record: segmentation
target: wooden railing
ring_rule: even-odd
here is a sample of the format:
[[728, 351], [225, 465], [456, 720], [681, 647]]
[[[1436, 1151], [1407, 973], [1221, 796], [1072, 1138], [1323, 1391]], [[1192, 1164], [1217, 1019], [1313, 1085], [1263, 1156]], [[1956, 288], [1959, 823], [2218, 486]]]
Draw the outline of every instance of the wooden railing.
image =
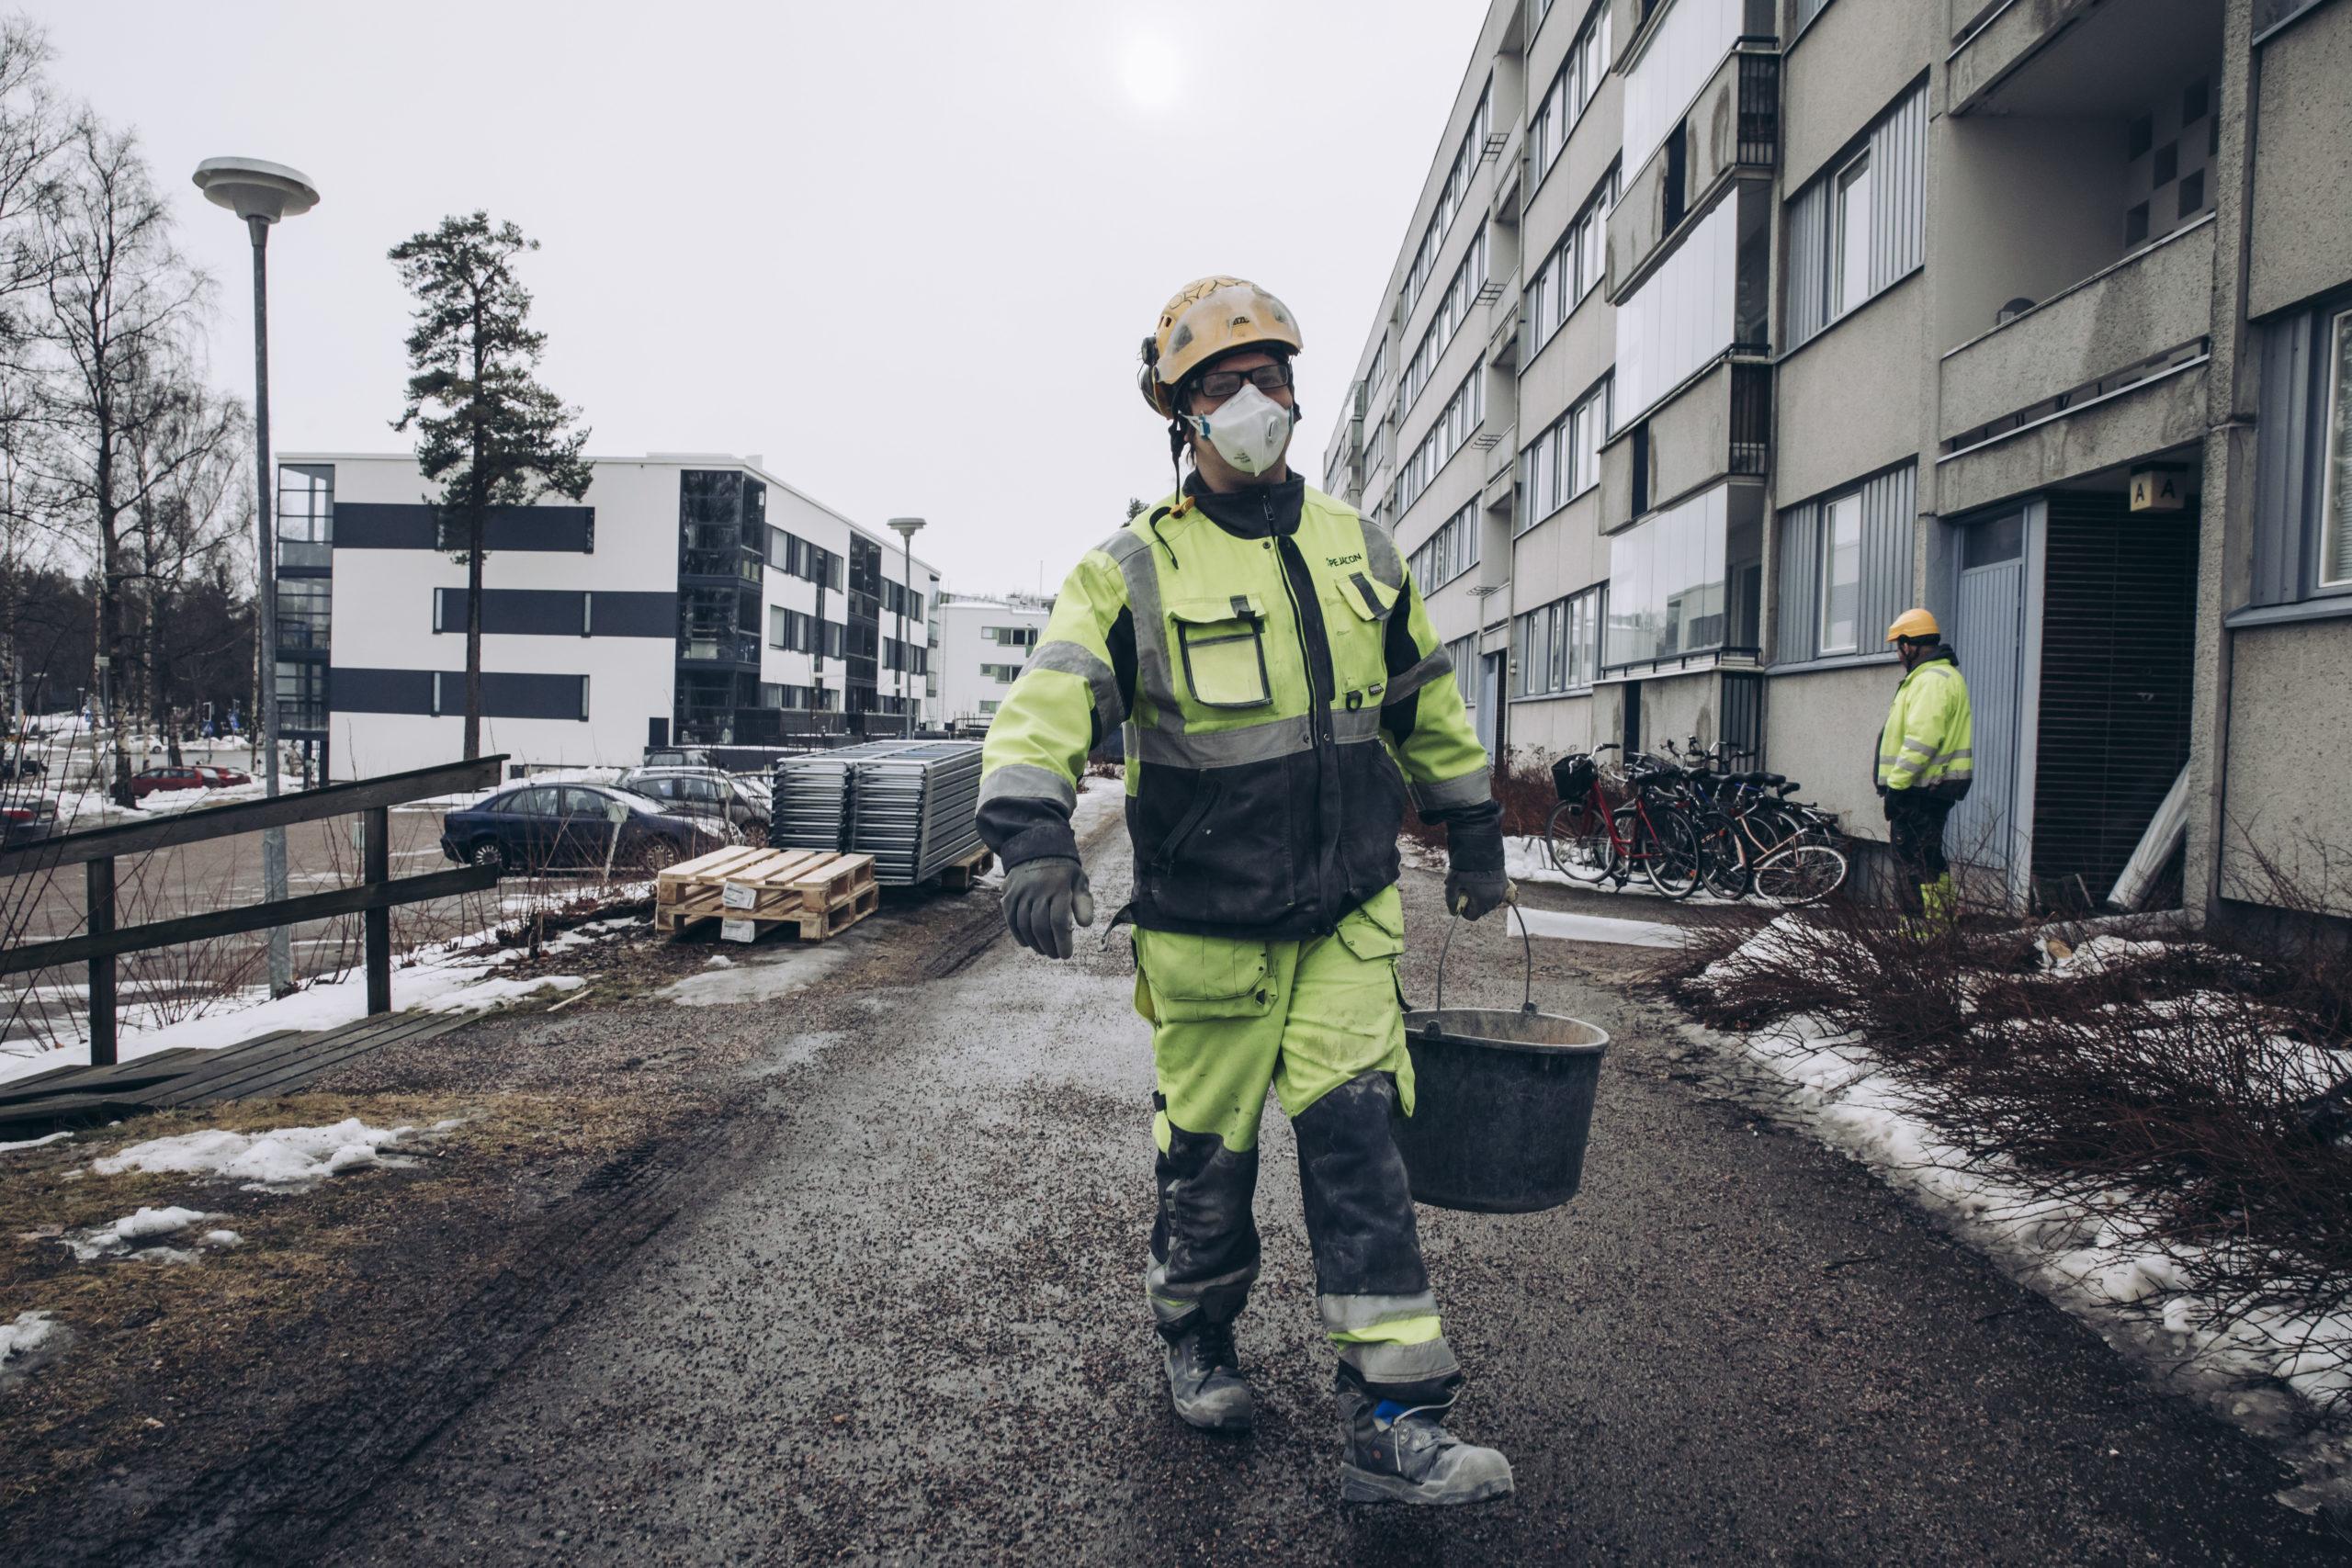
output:
[[[495, 755], [254, 801], [221, 806], [91, 829], [0, 852], [0, 878], [50, 873], [78, 864], [85, 867], [86, 929], [81, 935], [0, 948], [0, 976], [84, 962], [88, 964], [90, 1061], [96, 1066], [117, 1061], [117, 960], [120, 955], [360, 912], [368, 1013], [390, 1010], [390, 910], [395, 907], [486, 889], [500, 879], [497, 867], [468, 867], [394, 880], [390, 877], [390, 808], [422, 799], [499, 784], [503, 755]], [[363, 820], [363, 879], [352, 886], [120, 928], [116, 925], [116, 860], [121, 857], [348, 815]]]

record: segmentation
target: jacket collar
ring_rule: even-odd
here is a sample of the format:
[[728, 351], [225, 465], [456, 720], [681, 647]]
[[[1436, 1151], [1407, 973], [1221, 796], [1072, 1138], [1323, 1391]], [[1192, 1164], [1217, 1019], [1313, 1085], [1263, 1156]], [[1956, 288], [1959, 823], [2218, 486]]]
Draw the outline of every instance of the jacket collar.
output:
[[1296, 532], [1302, 515], [1305, 489], [1304, 477], [1295, 469], [1287, 479], [1272, 485], [1246, 487], [1236, 491], [1221, 493], [1207, 489], [1196, 469], [1186, 477], [1184, 489], [1197, 509], [1227, 533], [1241, 538], [1261, 538], [1276, 535], [1289, 536]]
[[1956, 649], [1947, 642], [1939, 646], [1905, 674], [1905, 683], [1913, 676], [1939, 662], [1951, 663], [1956, 669], [1958, 662]]

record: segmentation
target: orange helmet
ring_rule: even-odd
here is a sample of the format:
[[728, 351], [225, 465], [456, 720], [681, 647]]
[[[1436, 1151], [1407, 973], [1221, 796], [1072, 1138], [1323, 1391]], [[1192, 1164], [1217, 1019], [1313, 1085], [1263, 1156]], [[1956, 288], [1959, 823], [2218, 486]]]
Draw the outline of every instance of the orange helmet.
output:
[[1143, 341], [1138, 386], [1148, 404], [1160, 415], [1173, 417], [1175, 391], [1194, 370], [1216, 356], [1249, 346], [1278, 347], [1295, 354], [1303, 348], [1299, 332], [1286, 306], [1255, 284], [1233, 276], [1216, 276], [1195, 280], [1178, 292], [1162, 310], [1155, 333]]
[[1919, 640], [1940, 639], [1939, 624], [1928, 609], [1916, 607], [1903, 613], [1888, 627], [1885, 642], [1892, 643], [1905, 639]]

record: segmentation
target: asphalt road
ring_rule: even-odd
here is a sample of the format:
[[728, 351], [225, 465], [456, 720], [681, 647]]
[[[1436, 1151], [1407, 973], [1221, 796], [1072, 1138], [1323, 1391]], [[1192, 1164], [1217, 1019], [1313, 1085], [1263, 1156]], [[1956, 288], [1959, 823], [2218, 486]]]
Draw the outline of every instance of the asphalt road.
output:
[[[2255, 1443], [2154, 1388], [2092, 1336], [1939, 1233], [1866, 1173], [1693, 1080], [1664, 1021], [1608, 982], [1609, 954], [1543, 942], [1539, 995], [1615, 1036], [1584, 1192], [1570, 1207], [1532, 1217], [1422, 1213], [1423, 1238], [1450, 1331], [1472, 1375], [1456, 1426], [1513, 1457], [1518, 1495], [1468, 1510], [1344, 1509], [1337, 1501], [1337, 1438], [1287, 1125], [1270, 1109], [1260, 1205], [1266, 1272], [1238, 1339], [1263, 1414], [1252, 1437], [1210, 1439], [1170, 1416], [1140, 1286], [1150, 1207], [1149, 1064], [1123, 936], [1057, 968], [998, 941], [937, 979], [865, 990], [843, 969], [820, 1000], [794, 1006], [735, 1116], [763, 1127], [708, 1170], [702, 1198], [632, 1254], [481, 1397], [405, 1457], [302, 1555], [341, 1563], [941, 1561], [1416, 1562], [1634, 1561], [2297, 1562], [2340, 1560], [2335, 1537], [2270, 1499], [2291, 1478]], [[1458, 947], [1448, 995], [1515, 1003], [1519, 975], [1484, 927]], [[1427, 996], [1437, 906], [1433, 882], [1411, 875], [1408, 993]], [[1099, 907], [1117, 908], [1128, 877], [1124, 835], [1113, 830], [1091, 852]]]

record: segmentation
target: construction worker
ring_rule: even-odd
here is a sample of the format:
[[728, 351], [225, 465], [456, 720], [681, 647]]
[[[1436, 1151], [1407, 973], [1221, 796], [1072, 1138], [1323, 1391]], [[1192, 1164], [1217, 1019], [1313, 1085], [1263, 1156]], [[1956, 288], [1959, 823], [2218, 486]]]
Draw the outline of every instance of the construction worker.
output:
[[1306, 484], [1284, 461], [1298, 412], [1289, 363], [1302, 339], [1287, 308], [1253, 283], [1217, 276], [1192, 283], [1170, 301], [1142, 349], [1143, 399], [1168, 423], [1179, 485], [1082, 558], [1063, 586], [1042, 639], [991, 725], [985, 747], [979, 828], [1007, 865], [1003, 907], [1015, 937], [1046, 957], [1065, 958], [1094, 909], [1069, 819], [1086, 754], [1114, 726], [1125, 726], [1125, 814], [1135, 856], [1134, 925], [1136, 1010], [1153, 1025], [1158, 1207], [1146, 1280], [1177, 1416], [1207, 1431], [1247, 1429], [1255, 1407], [1234, 1351], [1234, 1325], [1260, 1266], [1252, 1208], [1261, 1110], [1270, 1086], [1293, 1122], [1322, 1325], [1338, 1350], [1345, 1499], [1464, 1504], [1510, 1491], [1510, 1467], [1501, 1453], [1459, 1441], [1441, 1424], [1462, 1377], [1430, 1292], [1390, 1116], [1415, 1098], [1396, 973], [1403, 935], [1397, 835], [1408, 789], [1424, 819], [1448, 825], [1448, 908], [1476, 919], [1508, 897], [1499, 821], [1485, 755], [1418, 593], [1388, 531]]
[[1891, 846], [1902, 869], [1899, 887], [1905, 908], [1926, 931], [1948, 929], [1957, 918], [1957, 897], [1942, 843], [1946, 818], [1968, 792], [1973, 776], [1973, 722], [1970, 700], [1954, 649], [1943, 641], [1934, 615], [1924, 608], [1912, 608], [1894, 619], [1885, 639], [1895, 647], [1905, 672], [1879, 739], [1875, 778], [1889, 826]]

